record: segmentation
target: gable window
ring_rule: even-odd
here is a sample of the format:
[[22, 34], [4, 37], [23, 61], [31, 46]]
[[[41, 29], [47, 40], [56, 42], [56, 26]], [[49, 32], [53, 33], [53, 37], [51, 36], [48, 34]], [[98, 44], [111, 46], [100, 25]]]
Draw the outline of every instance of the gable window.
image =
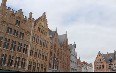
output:
[[9, 45], [10, 39], [5, 38], [4, 44], [3, 48], [4, 48], [8, 49]]
[[10, 49], [11, 51], [15, 51], [16, 43], [17, 42], [12, 40], [11, 48]]
[[18, 41], [18, 46], [17, 51], [20, 52], [21, 52], [22, 47], [22, 43], [19, 43]]
[[2, 47], [2, 45], [3, 37], [0, 37], [0, 47]]
[[16, 26], [20, 26], [20, 21], [18, 20], [16, 20]]

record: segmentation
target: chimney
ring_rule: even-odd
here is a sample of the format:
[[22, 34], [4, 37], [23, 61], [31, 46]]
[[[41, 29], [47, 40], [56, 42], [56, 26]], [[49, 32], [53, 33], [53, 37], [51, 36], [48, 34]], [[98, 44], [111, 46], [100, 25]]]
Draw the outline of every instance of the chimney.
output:
[[31, 20], [32, 16], [32, 12], [29, 13], [29, 17]]

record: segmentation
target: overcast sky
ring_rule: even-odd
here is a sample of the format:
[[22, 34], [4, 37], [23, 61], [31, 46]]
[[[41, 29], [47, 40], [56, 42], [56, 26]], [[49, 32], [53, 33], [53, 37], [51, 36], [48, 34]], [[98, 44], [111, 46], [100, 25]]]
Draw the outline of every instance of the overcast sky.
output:
[[[77, 45], [76, 50], [78, 57], [80, 56], [82, 61], [86, 61], [90, 63], [90, 62], [94, 62], [96, 56], [99, 51], [103, 52], [101, 53], [114, 52], [115, 49], [116, 51], [116, 0], [7, 0], [7, 5], [15, 10], [23, 9], [24, 15], [28, 16], [29, 11], [30, 12], [33, 12], [33, 18], [37, 19], [37, 18], [41, 16], [43, 12], [46, 12], [48, 23], [49, 28], [53, 30], [55, 30], [57, 26], [58, 34], [60, 35], [66, 33], [67, 30], [69, 43], [70, 44], [75, 42]], [[0, 0], [0, 4], [1, 2], [3, 0]]]

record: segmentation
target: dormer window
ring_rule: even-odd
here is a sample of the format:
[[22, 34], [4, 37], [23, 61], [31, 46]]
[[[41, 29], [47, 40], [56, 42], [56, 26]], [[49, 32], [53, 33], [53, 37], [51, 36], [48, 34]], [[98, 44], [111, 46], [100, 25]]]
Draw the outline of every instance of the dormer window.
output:
[[16, 20], [16, 26], [20, 26], [20, 21], [18, 20]]

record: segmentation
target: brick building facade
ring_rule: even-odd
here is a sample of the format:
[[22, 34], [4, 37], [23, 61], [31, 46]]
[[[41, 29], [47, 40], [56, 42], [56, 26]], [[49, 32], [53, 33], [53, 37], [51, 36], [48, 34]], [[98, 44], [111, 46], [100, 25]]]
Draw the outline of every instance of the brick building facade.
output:
[[[51, 40], [50, 34], [49, 36], [49, 31], [47, 22], [46, 15], [44, 12], [43, 15], [37, 19], [32, 18], [32, 12], [29, 13], [29, 18], [23, 15], [22, 9], [15, 11], [9, 7], [6, 6], [6, 4], [7, 0], [2, 0], [2, 2], [0, 8], [0, 69], [5, 70], [17, 71], [22, 72], [27, 72], [25, 71], [34, 72], [46, 72], [49, 70], [50, 66], [50, 61], [52, 61], [51, 65], [52, 69], [54, 69], [61, 72], [69, 72], [70, 70], [70, 52], [69, 48], [68, 43], [67, 33], [59, 36], [57, 32], [55, 33], [53, 38]], [[50, 55], [51, 53], [52, 51], [52, 55]]]
[[[103, 54], [99, 51], [94, 62], [94, 72], [114, 72], [112, 71], [116, 72], [116, 51], [113, 52], [115, 53], [108, 53], [107, 51], [107, 54]], [[111, 62], [110, 63], [110, 61], [111, 61]]]

